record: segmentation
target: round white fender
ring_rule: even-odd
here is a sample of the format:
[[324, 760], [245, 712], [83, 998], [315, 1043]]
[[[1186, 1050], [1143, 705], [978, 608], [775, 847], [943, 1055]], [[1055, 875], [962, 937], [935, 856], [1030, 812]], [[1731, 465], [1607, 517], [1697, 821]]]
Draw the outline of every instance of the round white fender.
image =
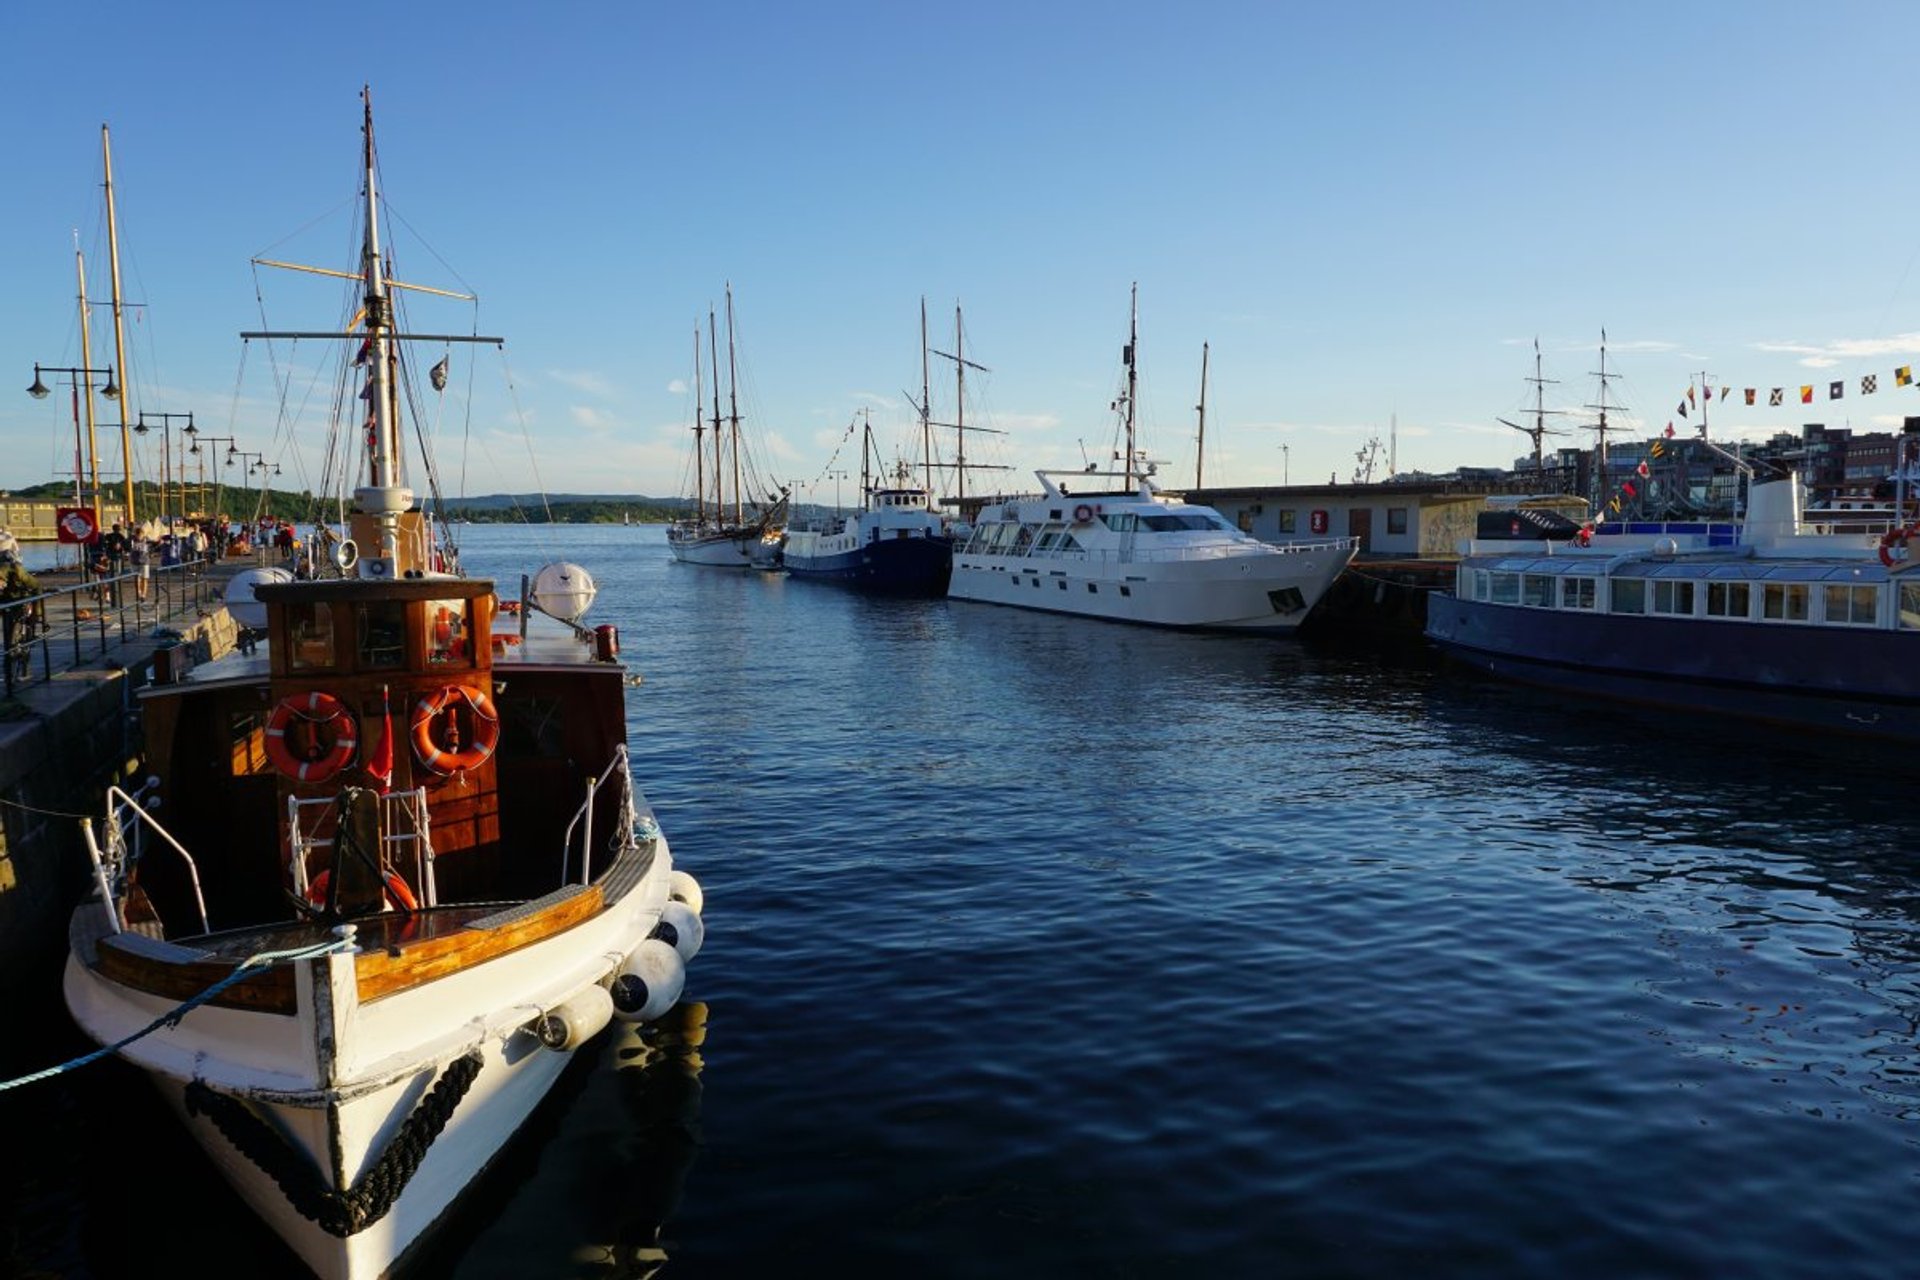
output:
[[596, 984], [587, 987], [536, 1020], [534, 1029], [546, 1048], [562, 1053], [576, 1049], [608, 1025], [614, 1012], [613, 996], [605, 988]]
[[669, 895], [672, 900], [685, 903], [697, 915], [703, 915], [703, 893], [698, 883], [692, 875], [684, 871], [676, 869], [671, 874], [669, 884]]
[[658, 938], [648, 938], [640, 943], [622, 964], [611, 985], [611, 996], [615, 1016], [627, 1022], [647, 1022], [659, 1018], [676, 1003], [684, 986], [685, 966], [674, 946]]
[[684, 965], [690, 964], [701, 948], [704, 938], [704, 925], [699, 915], [687, 904], [678, 900], [671, 900], [662, 908], [659, 921], [648, 937], [665, 941], [674, 947]]

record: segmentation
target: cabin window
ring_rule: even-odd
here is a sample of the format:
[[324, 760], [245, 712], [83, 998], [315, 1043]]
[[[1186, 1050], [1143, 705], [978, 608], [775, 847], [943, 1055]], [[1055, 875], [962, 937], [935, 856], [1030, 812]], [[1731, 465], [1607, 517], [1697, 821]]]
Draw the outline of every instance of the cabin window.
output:
[[1522, 604], [1535, 607], [1549, 607], [1553, 600], [1555, 579], [1550, 576], [1538, 574], [1525, 574], [1522, 579]]
[[325, 603], [302, 602], [287, 605], [285, 614], [288, 640], [287, 663], [291, 670], [308, 670], [335, 667], [334, 632], [331, 607]]
[[1801, 583], [1764, 583], [1763, 587], [1762, 606], [1762, 617], [1771, 620], [1794, 621], [1806, 621], [1809, 616], [1808, 586]]
[[1408, 530], [1408, 509], [1404, 507], [1396, 508], [1389, 507], [1386, 512], [1387, 520], [1387, 532], [1391, 535], [1405, 535]]
[[1650, 612], [1658, 614], [1691, 616], [1694, 612], [1694, 581], [1661, 579], [1653, 581]]
[[1010, 554], [1023, 555], [1027, 553], [1032, 544], [1036, 527], [1023, 524], [1017, 527]]
[[1278, 532], [1290, 534], [1297, 532], [1297, 512], [1292, 509], [1283, 509], [1277, 512]]
[[427, 659], [430, 666], [471, 666], [469, 603], [465, 598], [427, 601], [428, 636]]
[[1824, 592], [1826, 622], [1835, 624], [1864, 626], [1873, 625], [1877, 618], [1878, 587], [1871, 585], [1839, 585], [1827, 585]]
[[237, 777], [264, 773], [269, 767], [265, 752], [265, 735], [263, 717], [258, 713], [242, 713], [229, 716], [230, 774]]
[[1101, 518], [1112, 531], [1120, 533], [1126, 533], [1136, 531], [1136, 517], [1134, 513], [1112, 513], [1102, 515]]
[[1054, 549], [1059, 542], [1063, 531], [1062, 526], [1051, 524], [1041, 527], [1034, 548], [1035, 552], [1046, 552]]
[[1750, 615], [1751, 584], [1744, 582], [1711, 582], [1707, 584], [1706, 607], [1707, 616], [1745, 618]]
[[1638, 615], [1645, 612], [1645, 594], [1646, 582], [1642, 579], [1613, 579], [1610, 588], [1610, 613]]
[[361, 605], [357, 611], [358, 634], [357, 639], [358, 665], [363, 669], [395, 668], [403, 666], [405, 661], [405, 626], [404, 605], [397, 601], [375, 601]]
[[1520, 598], [1520, 575], [1514, 572], [1490, 572], [1489, 597], [1490, 602], [1501, 604], [1517, 604]]
[[1593, 610], [1595, 606], [1595, 582], [1593, 578], [1565, 578], [1560, 582], [1561, 592], [1560, 607], [1567, 609]]
[[1920, 583], [1901, 583], [1899, 595], [1899, 625], [1901, 629], [1920, 629]]

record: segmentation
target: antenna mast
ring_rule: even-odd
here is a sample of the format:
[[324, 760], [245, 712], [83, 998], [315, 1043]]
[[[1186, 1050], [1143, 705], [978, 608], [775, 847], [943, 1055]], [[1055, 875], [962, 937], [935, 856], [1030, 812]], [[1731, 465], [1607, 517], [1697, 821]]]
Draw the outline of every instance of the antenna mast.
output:
[[1196, 458], [1195, 485], [1196, 489], [1203, 487], [1204, 449], [1204, 437], [1206, 414], [1206, 400], [1209, 348], [1209, 344], [1203, 341], [1203, 353], [1201, 377], [1200, 399], [1197, 406], [1198, 424]]
[[1133, 283], [1130, 299], [1130, 319], [1129, 340], [1123, 352], [1123, 358], [1126, 369], [1124, 483], [1127, 490], [1132, 492], [1135, 443], [1135, 400], [1137, 389], [1137, 371], [1135, 362], [1137, 343], [1137, 282]]
[[726, 307], [729, 319], [729, 376], [730, 444], [735, 495], [734, 519], [736, 526], [743, 521], [740, 467], [740, 441], [739, 430], [740, 418], [737, 407], [737, 385], [735, 351], [734, 314], [729, 280], [726, 284]]

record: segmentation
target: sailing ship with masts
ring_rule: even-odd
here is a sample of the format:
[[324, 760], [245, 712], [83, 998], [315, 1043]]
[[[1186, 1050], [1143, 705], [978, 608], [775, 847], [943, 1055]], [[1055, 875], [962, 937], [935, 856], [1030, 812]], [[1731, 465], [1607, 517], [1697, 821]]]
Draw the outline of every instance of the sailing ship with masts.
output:
[[762, 491], [744, 442], [738, 404], [737, 363], [731, 283], [725, 288], [728, 341], [728, 416], [721, 418], [716, 320], [710, 308], [707, 338], [713, 371], [711, 419], [702, 420], [701, 335], [696, 325], [694, 345], [693, 444], [691, 460], [694, 510], [690, 516], [671, 523], [666, 537], [675, 560], [701, 565], [742, 568], [771, 566], [777, 551], [787, 518], [789, 491], [785, 486], [767, 489], [764, 497], [748, 497], [747, 486]]

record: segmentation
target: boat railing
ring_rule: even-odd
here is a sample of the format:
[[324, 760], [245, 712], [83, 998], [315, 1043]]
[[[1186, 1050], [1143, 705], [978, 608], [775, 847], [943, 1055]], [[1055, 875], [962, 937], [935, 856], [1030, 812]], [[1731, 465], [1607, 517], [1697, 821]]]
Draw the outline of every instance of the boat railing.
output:
[[[378, 830], [382, 864], [410, 866], [413, 881], [420, 885], [420, 904], [429, 907], [438, 905], [437, 885], [425, 787], [380, 795]], [[339, 806], [339, 796], [304, 798], [290, 795], [287, 800], [291, 871], [294, 893], [305, 899], [311, 886], [307, 867], [315, 854], [324, 853], [330, 860], [335, 838], [319, 832], [338, 829], [337, 821], [329, 827], [327, 820]]]
[[211, 932], [197, 866], [192, 856], [147, 810], [145, 800], [156, 784], [151, 782], [137, 793], [129, 793], [115, 785], [107, 787], [104, 828], [107, 844], [104, 850], [99, 846], [91, 820], [81, 821], [96, 882], [112, 933], [122, 932], [129, 928], [120, 910], [125, 879], [143, 856], [149, 831], [179, 855], [186, 867], [202, 932]]
[[613, 758], [601, 774], [587, 779], [585, 798], [570, 820], [564, 834], [560, 875], [561, 885], [568, 884], [573, 855], [575, 831], [580, 831], [581, 869], [579, 884], [588, 884], [592, 873], [591, 855], [593, 832], [593, 812], [598, 789], [617, 773], [622, 787], [621, 810], [623, 834], [633, 830], [635, 808], [631, 775], [626, 747], [623, 743], [616, 750]]
[[[1246, 543], [1233, 542], [1198, 546], [1134, 547], [1123, 550], [1078, 547], [1013, 550], [985, 550], [973, 553], [1014, 559], [1101, 564], [1174, 563], [1226, 559], [1249, 554]], [[1344, 550], [1358, 546], [1356, 538], [1289, 543], [1258, 542], [1259, 550], [1286, 554], [1302, 554]]]

